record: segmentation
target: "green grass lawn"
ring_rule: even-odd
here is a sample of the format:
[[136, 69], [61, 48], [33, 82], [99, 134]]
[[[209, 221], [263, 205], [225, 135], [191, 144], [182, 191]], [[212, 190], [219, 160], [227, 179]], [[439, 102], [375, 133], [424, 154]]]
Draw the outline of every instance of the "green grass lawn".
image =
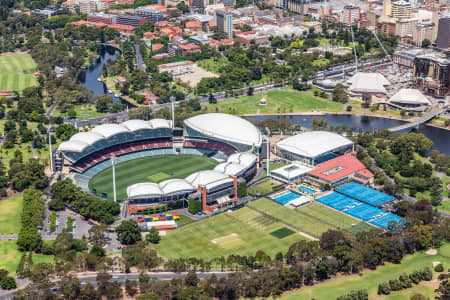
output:
[[260, 195], [264, 195], [274, 191], [274, 189], [280, 186], [280, 183], [277, 182], [269, 178], [267, 178], [255, 184], [248, 188], [248, 192], [253, 195], [259, 194]]
[[[345, 276], [329, 280], [325, 282], [309, 287], [305, 287], [295, 292], [288, 293], [281, 297], [282, 300], [312, 299], [323, 300], [334, 299], [343, 294], [350, 292], [351, 290], [366, 289], [369, 291], [369, 299], [402, 300], [409, 300], [412, 295], [417, 291], [434, 300], [433, 288], [423, 283], [412, 288], [403, 291], [395, 292], [388, 296], [382, 297], [376, 295], [378, 284], [391, 279], [397, 278], [403, 273], [410, 273], [415, 270], [422, 269], [426, 267], [432, 267], [432, 261], [439, 261], [443, 263], [446, 269], [450, 264], [450, 243], [446, 243], [439, 249], [438, 254], [433, 256], [420, 252], [404, 258], [400, 264], [394, 264], [388, 263], [379, 267], [373, 271], [368, 271], [362, 274], [362, 276], [358, 275]], [[332, 299], [330, 293], [332, 292]]]
[[197, 65], [202, 68], [206, 70], [216, 74], [220, 74], [219, 69], [231, 63], [224, 57], [222, 57], [218, 59], [217, 60], [213, 58], [197, 61]]
[[279, 251], [285, 252], [293, 243], [305, 238], [298, 234], [294, 234], [280, 239], [270, 234], [286, 226], [255, 211], [245, 207], [230, 213], [223, 213], [204, 220], [186, 226], [167, 233], [167, 236], [162, 237], [161, 242], [152, 246], [157, 250], [158, 254], [166, 258], [189, 257], [194, 257], [208, 259], [232, 254], [245, 255], [254, 255], [257, 250], [263, 250], [272, 257]]
[[[73, 107], [76, 112], [76, 118], [79, 119], [92, 118], [105, 115], [108, 113], [100, 113], [96, 111], [96, 109], [95, 105], [91, 104], [87, 104], [85, 105], [74, 105]], [[52, 113], [52, 116], [59, 116], [68, 117], [68, 112], [62, 113], [57, 109], [54, 109]]]
[[249, 207], [265, 213], [281, 220], [296, 229], [315, 237], [319, 238], [322, 233], [330, 229], [340, 229], [345, 230], [351, 228], [353, 224], [360, 224], [361, 222], [342, 213], [333, 210], [315, 202], [303, 206], [294, 210], [283, 206], [267, 198], [263, 198], [248, 204]]
[[[156, 174], [158, 178], [153, 182], [157, 182], [171, 178], [184, 178], [193, 173], [200, 170], [205, 170], [212, 169], [216, 166], [217, 162], [209, 158], [192, 155], [167, 155], [162, 156], [142, 158], [122, 163], [116, 166], [116, 178], [117, 198], [123, 200], [127, 199], [126, 189], [130, 185], [141, 182], [149, 182], [149, 177]], [[106, 192], [109, 198], [113, 196], [112, 181], [112, 169], [110, 168], [99, 173], [90, 181], [89, 186], [91, 190], [95, 188], [98, 195]], [[169, 176], [159, 176], [163, 173]]]
[[187, 224], [193, 221], [194, 219], [191, 218], [185, 215], [181, 214], [180, 213], [178, 221], [177, 219], [176, 222], [176, 224], [179, 226]]
[[259, 95], [238, 97], [220, 101], [216, 104], [206, 104], [208, 112], [213, 112], [218, 111], [224, 113], [239, 114], [237, 115], [248, 114], [258, 114], [256, 113], [266, 114], [305, 112], [319, 111], [328, 112], [339, 112], [342, 110], [343, 104], [316, 97], [310, 92], [300, 92], [289, 89], [285, 89], [281, 90], [275, 90], [265, 93], [266, 105], [260, 105], [261, 96]]
[[0, 56], [0, 90], [16, 90], [20, 91], [27, 87], [35, 85], [37, 82], [34, 72], [36, 71], [36, 65], [35, 63], [29, 54], [13, 54], [15, 55], [4, 56]]
[[8, 240], [4, 240], [0, 241], [0, 268], [1, 268], [5, 269], [11, 273], [15, 273], [16, 270], [20, 260], [22, 253], [18, 250], [17, 246], [16, 241]]
[[18, 195], [6, 199], [0, 200], [0, 234], [8, 234], [19, 233], [21, 225], [20, 222], [20, 216], [22, 209], [23, 203], [23, 199], [22, 195]]
[[287, 165], [287, 163], [283, 161], [277, 161], [279, 162], [271, 163], [270, 166], [270, 170], [272, 171], [278, 169]]

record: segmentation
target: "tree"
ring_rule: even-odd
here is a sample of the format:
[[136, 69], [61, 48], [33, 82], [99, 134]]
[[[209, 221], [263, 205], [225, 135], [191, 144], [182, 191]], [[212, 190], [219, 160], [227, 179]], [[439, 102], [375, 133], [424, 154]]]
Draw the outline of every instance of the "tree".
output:
[[188, 201], [188, 212], [192, 214], [195, 214], [201, 211], [202, 209], [202, 205], [200, 201], [196, 201], [192, 199], [189, 198]]
[[242, 198], [243, 197], [247, 196], [247, 186], [246, 182], [241, 182], [238, 186], [238, 197]]
[[126, 292], [130, 297], [134, 297], [137, 292], [137, 282], [133, 280], [129, 280], [127, 279], [125, 283], [125, 288]]
[[156, 244], [158, 244], [161, 239], [160, 235], [159, 234], [158, 230], [156, 230], [153, 226], [149, 231], [149, 232], [146, 236], [146, 240], [151, 243]]
[[176, 7], [184, 13], [188, 13], [189, 11], [189, 6], [184, 3], [185, 2], [181, 2], [176, 5]]
[[0, 282], [0, 287], [3, 289], [8, 290], [15, 289], [16, 287], [16, 282], [14, 278], [9, 276], [5, 276]]
[[95, 225], [90, 228], [88, 232], [89, 236], [88, 237], [89, 242], [93, 243], [95, 245], [103, 245], [106, 241], [106, 234], [105, 234], [107, 227], [104, 225]]
[[428, 48], [431, 44], [430, 40], [428, 39], [424, 39], [422, 42], [422, 43], [421, 47], [424, 48]]
[[79, 279], [75, 277], [69, 276], [63, 278], [60, 283], [59, 292], [64, 298], [65, 299], [75, 300], [80, 298], [79, 297], [81, 292], [81, 283]]
[[217, 104], [217, 100], [212, 93], [209, 93], [208, 100], [210, 104]]
[[101, 246], [96, 244], [96, 245], [93, 246], [90, 252], [90, 254], [92, 254], [96, 256], [97, 257], [103, 257], [107, 254], [106, 253], [105, 249]]
[[78, 129], [73, 126], [74, 125], [68, 124], [61, 124], [63, 125], [59, 125], [56, 129], [56, 133], [55, 134], [57, 138], [62, 140], [64, 141], [68, 140], [71, 136], [78, 132]]
[[150, 107], [146, 106], [141, 106], [136, 109], [132, 110], [131, 109], [128, 113], [129, 119], [133, 119], [150, 120], [152, 117], [152, 110]]
[[333, 90], [333, 98], [332, 96], [333, 101], [343, 103], [347, 103], [348, 101], [348, 97], [345, 90], [344, 86], [341, 84], [337, 84], [335, 88]]
[[136, 242], [141, 240], [141, 232], [140, 228], [138, 224], [135, 220], [130, 220], [132, 221], [125, 220], [116, 228], [116, 232], [121, 243], [125, 245], [130, 245], [136, 243]]

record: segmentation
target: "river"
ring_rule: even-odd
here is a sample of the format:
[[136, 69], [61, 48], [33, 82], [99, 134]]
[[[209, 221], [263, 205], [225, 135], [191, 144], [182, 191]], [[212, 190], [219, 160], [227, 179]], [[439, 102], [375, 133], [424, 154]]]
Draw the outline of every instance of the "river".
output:
[[86, 87], [93, 92], [93, 96], [99, 96], [106, 95], [112, 97], [114, 101], [119, 101], [124, 102], [124, 100], [119, 97], [115, 96], [112, 92], [108, 92], [106, 85], [101, 81], [97, 81], [100, 75], [104, 64], [109, 60], [115, 61], [117, 58], [117, 54], [119, 54], [119, 50], [111, 46], [106, 46], [101, 50], [99, 58], [88, 67], [88, 68], [81, 72], [78, 78], [78, 83]]
[[[330, 126], [345, 125], [352, 128], [353, 127], [366, 131], [376, 130], [398, 126], [407, 123], [404, 121], [379, 117], [355, 115], [332, 115], [314, 116], [292, 115], [266, 115], [262, 116], [250, 116], [249, 119], [262, 120], [268, 118], [279, 119], [286, 116], [293, 124], [299, 124], [306, 128], [312, 128], [312, 118], [318, 118], [327, 119]], [[420, 125], [418, 132], [423, 134], [434, 142], [434, 148], [445, 154], [450, 155], [450, 131], [432, 126], [424, 125]], [[409, 131], [406, 129], [405, 133]]]

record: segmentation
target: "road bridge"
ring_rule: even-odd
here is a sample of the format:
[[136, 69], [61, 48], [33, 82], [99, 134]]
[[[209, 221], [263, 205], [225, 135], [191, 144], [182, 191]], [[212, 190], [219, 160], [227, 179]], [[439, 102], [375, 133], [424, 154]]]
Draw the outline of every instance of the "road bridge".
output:
[[426, 123], [436, 117], [443, 113], [447, 110], [447, 107], [434, 106], [430, 111], [426, 113], [420, 118], [414, 121], [398, 126], [388, 129], [392, 132], [397, 132], [409, 129], [416, 128], [417, 128], [422, 124]]

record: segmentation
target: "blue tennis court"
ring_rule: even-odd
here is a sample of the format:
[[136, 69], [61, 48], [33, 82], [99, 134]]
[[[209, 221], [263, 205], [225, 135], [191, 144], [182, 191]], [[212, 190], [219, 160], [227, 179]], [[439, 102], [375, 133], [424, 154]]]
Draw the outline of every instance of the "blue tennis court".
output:
[[358, 201], [338, 193], [334, 192], [323, 197], [317, 199], [316, 201], [337, 210], [341, 211], [355, 206], [361, 203]]
[[387, 227], [391, 221], [399, 222], [403, 219], [402, 218], [396, 215], [389, 213], [388, 214], [370, 222], [370, 224], [372, 224], [379, 227]]
[[364, 203], [361, 204], [355, 207], [349, 209], [344, 212], [345, 213], [359, 219], [364, 221], [368, 221], [375, 218], [380, 216], [386, 213], [386, 212], [382, 210], [369, 205]]
[[295, 199], [300, 198], [300, 195], [290, 192], [291, 193], [284, 194], [284, 195], [273, 198], [272, 199], [276, 202], [280, 203], [280, 204], [284, 205]]
[[375, 190], [359, 184], [353, 182], [341, 186], [335, 189], [338, 192], [345, 195], [374, 206], [379, 206], [394, 200], [394, 197]]
[[301, 184], [298, 188], [300, 191], [311, 194], [315, 194], [317, 191], [302, 185]]

